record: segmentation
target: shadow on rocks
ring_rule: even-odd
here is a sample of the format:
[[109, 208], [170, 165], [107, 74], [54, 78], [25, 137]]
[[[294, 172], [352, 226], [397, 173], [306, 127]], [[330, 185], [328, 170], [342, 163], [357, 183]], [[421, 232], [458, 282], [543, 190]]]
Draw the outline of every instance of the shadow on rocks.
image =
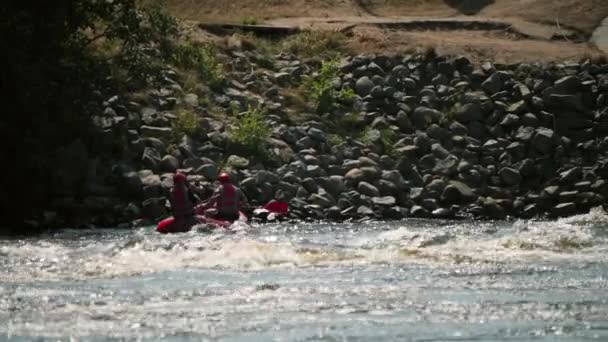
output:
[[444, 0], [447, 5], [458, 10], [460, 12], [466, 15], [474, 15], [478, 13], [486, 7], [494, 3], [494, 0]]

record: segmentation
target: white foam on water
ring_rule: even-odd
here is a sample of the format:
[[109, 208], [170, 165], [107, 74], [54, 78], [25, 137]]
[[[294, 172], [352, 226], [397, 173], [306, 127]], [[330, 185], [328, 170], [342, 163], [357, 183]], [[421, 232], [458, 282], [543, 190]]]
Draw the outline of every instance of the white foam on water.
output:
[[408, 221], [389, 231], [371, 230], [346, 234], [329, 234], [324, 244], [310, 244], [296, 233], [250, 234], [242, 231], [237, 234], [202, 234], [194, 231], [186, 234], [160, 235], [142, 229], [124, 239], [96, 243], [95, 238], [76, 244], [64, 244], [61, 240], [27, 241], [3, 245], [0, 249], [0, 277], [9, 281], [27, 281], [126, 276], [186, 268], [214, 268], [250, 271], [276, 267], [303, 267], [333, 265], [361, 265], [379, 263], [397, 264], [402, 263], [446, 264], [453, 263], [504, 263], [526, 261], [606, 261], [608, 248], [605, 237], [598, 237], [595, 230], [608, 224], [608, 216], [603, 210], [595, 209], [589, 213], [555, 221], [520, 221], [496, 224], [491, 223], [451, 222], [444, 226], [417, 227]]

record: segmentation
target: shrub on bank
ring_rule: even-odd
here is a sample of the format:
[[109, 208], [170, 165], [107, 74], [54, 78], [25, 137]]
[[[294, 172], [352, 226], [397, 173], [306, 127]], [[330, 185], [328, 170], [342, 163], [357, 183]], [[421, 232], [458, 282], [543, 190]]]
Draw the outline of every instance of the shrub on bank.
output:
[[272, 132], [271, 128], [265, 120], [266, 113], [263, 109], [258, 107], [256, 108], [250, 106], [246, 112], [240, 115], [235, 126], [230, 132], [231, 142], [239, 149], [241, 149], [262, 160], [268, 160], [270, 156], [267, 144], [267, 140], [270, 136]]
[[223, 70], [222, 66], [217, 60], [214, 48], [210, 45], [196, 45], [188, 43], [175, 46], [172, 56], [172, 61], [177, 65], [184, 68], [191, 69], [197, 73], [203, 81], [207, 83], [212, 89], [218, 89], [222, 87], [224, 82]]
[[310, 93], [317, 107], [317, 113], [324, 113], [329, 112], [336, 107], [352, 101], [355, 95], [354, 90], [350, 88], [343, 88], [337, 89], [336, 84], [333, 82], [340, 79], [340, 62], [338, 58], [335, 59], [324, 61], [318, 74], [319, 75], [308, 77], [305, 81], [305, 86]]

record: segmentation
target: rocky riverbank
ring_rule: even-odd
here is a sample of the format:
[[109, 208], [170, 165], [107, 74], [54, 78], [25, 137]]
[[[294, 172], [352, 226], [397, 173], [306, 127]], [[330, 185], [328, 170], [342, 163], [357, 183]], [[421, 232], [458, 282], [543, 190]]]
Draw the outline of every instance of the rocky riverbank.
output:
[[[166, 71], [163, 86], [137, 96], [116, 96], [105, 102], [104, 115], [96, 119], [108, 138], [99, 144], [118, 145], [121, 152], [113, 162], [112, 172], [93, 174], [87, 184], [90, 195], [81, 200], [73, 197], [57, 198], [45, 214], [45, 221], [54, 222], [65, 212], [96, 217], [87, 221], [102, 225], [143, 220], [150, 223], [168, 215], [165, 199], [171, 185], [171, 174], [178, 169], [186, 173], [190, 180], [209, 190], [219, 170], [228, 169], [249, 198], [256, 204], [274, 199], [290, 202], [290, 218], [303, 220], [398, 219], [409, 217], [457, 218], [466, 217], [498, 219], [569, 216], [605, 203], [608, 192], [608, 66], [585, 62], [580, 64], [518, 65], [473, 64], [465, 57], [436, 56], [432, 53], [398, 56], [354, 56], [341, 59], [338, 73], [330, 80], [334, 90], [352, 90], [354, 95], [312, 115], [294, 104], [292, 93], [299, 90], [306, 103], [308, 94], [302, 85], [305, 79], [317, 79], [322, 65], [319, 60], [301, 60], [290, 54], [269, 57], [255, 50], [232, 49], [224, 55], [225, 83], [215, 90], [199, 85], [188, 90], [175, 72]], [[268, 158], [260, 158], [231, 144], [231, 127], [250, 106], [263, 108], [272, 133], [267, 142]], [[202, 134], [175, 136], [179, 110], [196, 113]], [[306, 120], [295, 120], [307, 113]]]

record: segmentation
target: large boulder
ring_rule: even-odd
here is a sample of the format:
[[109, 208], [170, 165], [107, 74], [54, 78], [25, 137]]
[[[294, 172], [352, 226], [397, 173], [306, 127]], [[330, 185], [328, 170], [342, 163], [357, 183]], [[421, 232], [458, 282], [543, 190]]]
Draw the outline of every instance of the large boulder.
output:
[[175, 157], [171, 155], [165, 155], [160, 162], [160, 169], [161, 171], [170, 172], [174, 172], [178, 169], [180, 165], [179, 160]]
[[552, 129], [546, 128], [539, 128], [534, 135], [534, 138], [532, 138], [532, 146], [540, 152], [545, 153], [550, 153], [553, 149], [553, 141], [555, 138], [555, 134]]
[[421, 106], [415, 109], [412, 115], [411, 119], [414, 126], [418, 129], [426, 130], [427, 127], [434, 122], [438, 122], [443, 114], [437, 110], [430, 108]]
[[364, 181], [363, 181], [358, 184], [357, 191], [362, 194], [371, 197], [379, 197], [380, 195], [380, 191], [376, 187], [371, 184]]
[[168, 140], [171, 138], [172, 134], [172, 129], [169, 127], [160, 127], [144, 125], [140, 127], [140, 132], [143, 137], [154, 138], [160, 139], [163, 140]]
[[454, 119], [459, 122], [463, 123], [467, 123], [474, 120], [479, 121], [483, 120], [483, 113], [480, 105], [476, 103], [468, 103], [458, 108], [454, 113]]
[[518, 170], [513, 168], [505, 167], [504, 167], [498, 173], [502, 181], [507, 185], [511, 186], [520, 184], [522, 180], [522, 177]]
[[165, 201], [166, 201], [164, 197], [159, 197], [155, 198], [151, 198], [147, 199], [142, 202], [142, 213], [145, 218], [152, 220], [157, 220], [163, 217], [167, 214], [165, 207]]
[[464, 183], [457, 181], [450, 181], [447, 186], [443, 190], [441, 197], [442, 201], [446, 203], [452, 204], [465, 203], [471, 202], [475, 200], [476, 196], [473, 191], [469, 186]]
[[364, 77], [359, 78], [356, 83], [355, 85], [355, 89], [358, 95], [363, 97], [369, 94], [374, 87], [375, 85], [372, 80], [368, 77], [366, 76], [362, 76]]
[[150, 147], [146, 147], [143, 152], [142, 159], [142, 164], [148, 169], [153, 170], [157, 170], [159, 169], [159, 165], [161, 161], [161, 156], [159, 152], [154, 148]]

